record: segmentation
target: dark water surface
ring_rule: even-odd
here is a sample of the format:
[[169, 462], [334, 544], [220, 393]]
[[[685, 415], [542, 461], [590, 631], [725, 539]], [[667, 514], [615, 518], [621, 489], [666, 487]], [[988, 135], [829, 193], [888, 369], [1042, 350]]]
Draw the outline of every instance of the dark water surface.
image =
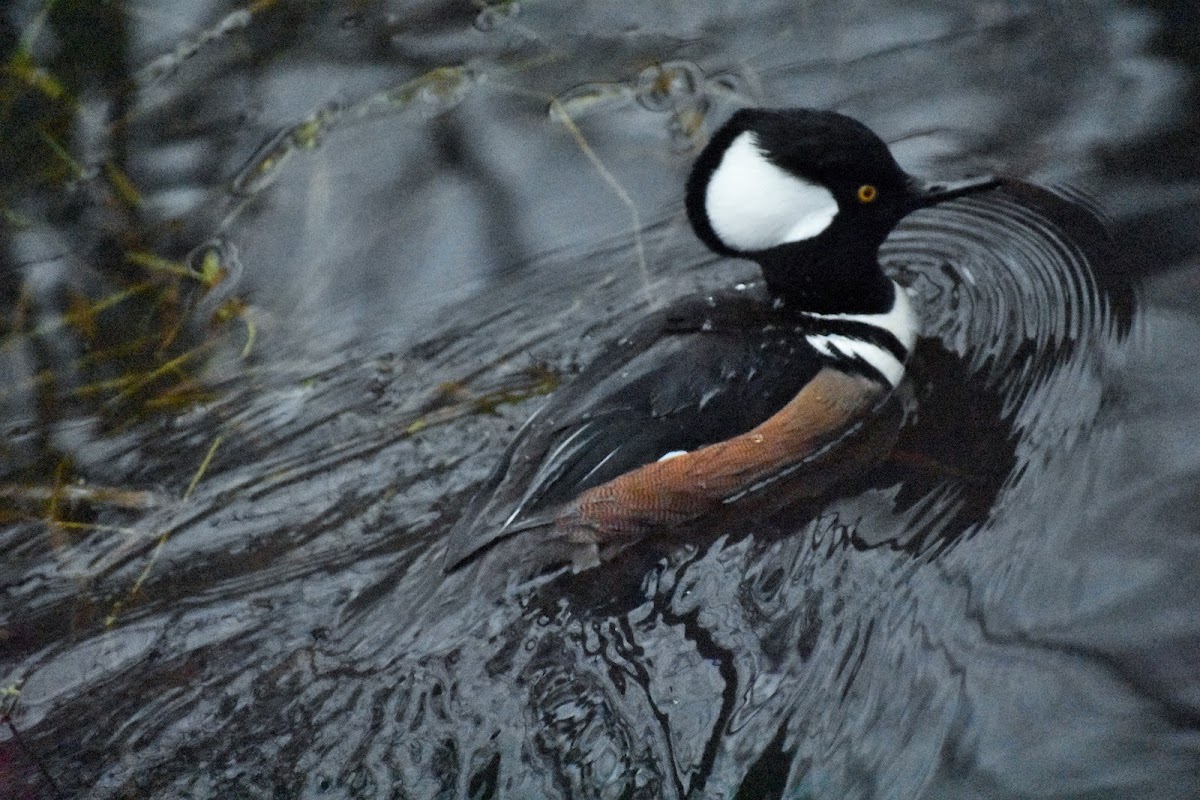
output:
[[[1200, 794], [1200, 152], [1196, 88], [1199, 20], [1188, 2], [566, 3], [90, 3], [62, 0], [6, 5], [0, 127], [0, 797], [1190, 798]], [[698, 147], [733, 108], [747, 104], [822, 106], [850, 113], [880, 132], [909, 170], [934, 178], [992, 171], [1012, 178], [1001, 191], [914, 214], [884, 247], [890, 272], [912, 289], [926, 331], [911, 369], [914, 410], [890, 459], [819, 503], [717, 523], [583, 574], [525, 583], [520, 539], [449, 577], [440, 569], [446, 531], [523, 419], [636, 316], [682, 295], [756, 278], [750, 265], [712, 258], [688, 231], [681, 184]]]

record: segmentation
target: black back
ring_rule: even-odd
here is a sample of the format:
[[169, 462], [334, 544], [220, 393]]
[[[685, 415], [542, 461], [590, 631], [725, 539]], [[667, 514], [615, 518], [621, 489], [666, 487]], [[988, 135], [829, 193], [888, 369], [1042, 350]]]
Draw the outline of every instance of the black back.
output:
[[[766, 420], [792, 399], [830, 361], [807, 342], [808, 334], [831, 331], [831, 324], [783, 308], [764, 292], [749, 291], [692, 299], [651, 315], [602, 353], [573, 383], [560, 390], [524, 427], [494, 472], [451, 533], [446, 563], [450, 568], [493, 543], [523, 529], [550, 523], [557, 509], [583, 492], [677, 450], [689, 451], [742, 434]], [[848, 361], [837, 366], [884, 381], [867, 363]], [[871, 332], [862, 323], [831, 323], [849, 333]]]

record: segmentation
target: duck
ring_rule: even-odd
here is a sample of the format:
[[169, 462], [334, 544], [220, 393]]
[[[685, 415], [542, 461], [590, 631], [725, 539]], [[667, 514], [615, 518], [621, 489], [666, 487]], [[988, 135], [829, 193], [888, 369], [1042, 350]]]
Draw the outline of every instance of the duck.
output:
[[685, 186], [686, 216], [700, 241], [720, 256], [752, 260], [760, 268], [763, 280], [710, 294], [686, 297], [639, 320], [528, 419], [448, 534], [443, 570], [455, 572], [504, 541], [536, 531], [528, 546], [544, 550], [575, 572], [593, 568], [646, 537], [665, 535], [790, 483], [822, 488], [846, 473], [838, 467], [839, 448], [876, 415], [901, 384], [920, 331], [907, 291], [886, 274], [879, 261], [879, 248], [901, 219], [914, 211], [999, 186], [992, 176], [931, 184], [902, 170], [885, 142], [863, 123], [834, 111], [799, 108], [743, 108], [717, 129], [695, 160]]

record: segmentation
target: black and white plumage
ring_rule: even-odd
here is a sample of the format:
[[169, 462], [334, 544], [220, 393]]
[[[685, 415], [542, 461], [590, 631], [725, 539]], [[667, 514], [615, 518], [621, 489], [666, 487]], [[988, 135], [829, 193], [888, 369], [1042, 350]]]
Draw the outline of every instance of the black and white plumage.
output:
[[917, 208], [996, 185], [990, 179], [951, 186], [926, 186], [900, 170], [884, 143], [862, 124], [836, 113], [806, 110], [741, 110], [719, 129], [697, 160], [687, 184], [687, 213], [699, 237], [716, 252], [756, 260], [764, 272], [765, 286], [686, 300], [649, 316], [624, 335], [530, 419], [450, 534], [445, 566], [452, 570], [497, 542], [525, 531], [538, 531], [541, 545], [556, 548], [579, 569], [643, 536], [691, 521], [787, 479], [818, 454], [828, 455], [844, 437], [872, 415], [901, 381], [917, 336], [916, 319], [905, 292], [878, 265], [878, 247], [903, 216]]

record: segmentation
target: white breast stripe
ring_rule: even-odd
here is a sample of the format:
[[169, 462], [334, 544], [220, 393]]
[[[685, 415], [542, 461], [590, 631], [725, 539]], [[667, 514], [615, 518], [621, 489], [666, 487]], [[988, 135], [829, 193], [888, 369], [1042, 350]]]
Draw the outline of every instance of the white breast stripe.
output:
[[903, 287], [894, 282], [895, 298], [891, 310], [882, 314], [830, 314], [806, 313], [807, 316], [823, 319], [855, 321], [870, 324], [890, 332], [910, 354], [916, 342], [918, 325], [906, 291]]
[[737, 136], [726, 150], [719, 165], [710, 178], [705, 193], [705, 210], [714, 231], [727, 246], [738, 251], [755, 251], [814, 237], [827, 228], [839, 210], [836, 199], [825, 187], [792, 175], [769, 161], [759, 148], [754, 132], [746, 131]]
[[873, 343], [836, 334], [814, 334], [805, 337], [811, 345], [826, 355], [833, 357], [841, 356], [852, 359], [857, 356], [879, 371], [892, 386], [897, 386], [904, 375], [905, 367], [889, 350]]
[[674, 458], [687, 454], [688, 451], [684, 450], [678, 450], [674, 451], [671, 451], [665, 454], [658, 459], [659, 462], [665, 461]]

